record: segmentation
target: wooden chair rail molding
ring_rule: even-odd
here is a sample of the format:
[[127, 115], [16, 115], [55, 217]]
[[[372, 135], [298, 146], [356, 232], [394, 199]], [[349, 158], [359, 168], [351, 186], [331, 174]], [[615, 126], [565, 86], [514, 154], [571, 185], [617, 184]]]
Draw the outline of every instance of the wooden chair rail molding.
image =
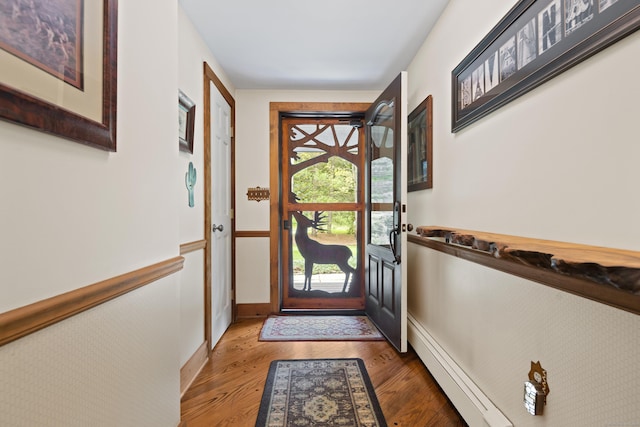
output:
[[184, 258], [180, 256], [93, 284], [0, 314], [0, 346], [1, 346], [87, 310], [181, 270], [183, 268]]
[[184, 255], [193, 252], [204, 249], [206, 248], [207, 242], [206, 240], [198, 240], [200, 241], [195, 241], [187, 243], [181, 244], [180, 247], [180, 255]]
[[433, 226], [421, 226], [416, 229], [418, 236], [410, 235], [408, 241], [537, 282], [606, 304], [640, 315], [640, 252], [497, 234], [483, 232]]

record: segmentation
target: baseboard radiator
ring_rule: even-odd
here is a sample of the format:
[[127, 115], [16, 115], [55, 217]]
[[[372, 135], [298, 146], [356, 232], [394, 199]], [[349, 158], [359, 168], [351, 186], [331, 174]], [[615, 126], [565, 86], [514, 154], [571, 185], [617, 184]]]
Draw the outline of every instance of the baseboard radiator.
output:
[[513, 425], [473, 382], [437, 342], [417, 321], [414, 317], [408, 314], [408, 340], [422, 361], [461, 415], [471, 427], [481, 426], [486, 427], [513, 427]]

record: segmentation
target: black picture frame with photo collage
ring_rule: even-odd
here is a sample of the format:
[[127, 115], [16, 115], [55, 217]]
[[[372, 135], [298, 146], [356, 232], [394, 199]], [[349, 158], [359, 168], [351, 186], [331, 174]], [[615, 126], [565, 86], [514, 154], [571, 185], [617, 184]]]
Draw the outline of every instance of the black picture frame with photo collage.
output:
[[474, 49], [468, 54], [452, 72], [452, 133], [460, 130], [635, 31], [640, 27], [640, 0], [520, 0]]

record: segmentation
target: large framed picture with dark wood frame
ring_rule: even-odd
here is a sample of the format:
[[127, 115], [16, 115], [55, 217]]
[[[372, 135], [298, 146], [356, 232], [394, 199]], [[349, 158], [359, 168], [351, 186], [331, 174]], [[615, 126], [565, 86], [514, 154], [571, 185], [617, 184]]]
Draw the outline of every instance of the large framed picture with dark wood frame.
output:
[[433, 140], [432, 97], [430, 94], [425, 100], [412, 111], [408, 118], [408, 154], [407, 165], [408, 169], [407, 173], [408, 191], [415, 191], [432, 188], [433, 184], [432, 180], [433, 164], [432, 156]]
[[117, 75], [117, 0], [86, 1], [82, 0], [13, 0], [0, 2], [0, 102], [0, 118], [44, 132], [108, 151], [116, 151]]
[[507, 14], [461, 62], [452, 72], [452, 132], [456, 132], [467, 126], [637, 30], [640, 25], [640, 0], [520, 0]]

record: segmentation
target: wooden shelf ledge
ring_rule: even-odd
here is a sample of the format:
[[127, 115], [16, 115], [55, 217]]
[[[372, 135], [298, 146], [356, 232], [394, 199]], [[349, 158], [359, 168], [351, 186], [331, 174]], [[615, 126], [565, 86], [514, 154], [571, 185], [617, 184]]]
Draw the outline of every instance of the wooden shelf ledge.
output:
[[416, 229], [418, 236], [410, 235], [409, 241], [525, 278], [635, 313], [640, 315], [640, 252], [505, 235], [483, 232], [433, 226], [421, 226]]

